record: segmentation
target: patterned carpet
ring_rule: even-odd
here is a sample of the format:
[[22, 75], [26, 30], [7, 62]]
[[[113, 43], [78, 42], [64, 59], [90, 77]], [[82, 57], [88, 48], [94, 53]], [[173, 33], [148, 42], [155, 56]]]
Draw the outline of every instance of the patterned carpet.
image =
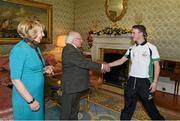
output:
[[[86, 105], [83, 105], [87, 103], [86, 102], [85, 100], [81, 100], [80, 111], [78, 114], [78, 119], [81, 120], [93, 120], [91, 121], [100, 120], [98, 121], [103, 120], [103, 121], [106, 120], [118, 120], [119, 116], [119, 113], [114, 112], [108, 109], [98, 105], [91, 103], [90, 104], [90, 110], [86, 110]], [[45, 103], [45, 120], [59, 120], [61, 112], [61, 106], [55, 102], [51, 100], [50, 100]]]
[[[122, 108], [123, 110], [124, 105], [124, 101], [123, 96], [112, 93], [108, 91], [100, 90], [93, 90], [90, 96], [90, 102], [92, 102], [96, 104], [98, 104], [112, 110], [116, 112], [121, 112]], [[150, 118], [145, 110], [142, 105], [141, 102], [138, 102], [136, 108], [136, 110], [133, 116], [133, 119], [144, 120], [149, 120]], [[180, 119], [180, 113], [176, 112], [160, 107], [158, 107], [158, 108], [160, 112], [165, 118], [165, 119], [172, 120], [176, 120]]]

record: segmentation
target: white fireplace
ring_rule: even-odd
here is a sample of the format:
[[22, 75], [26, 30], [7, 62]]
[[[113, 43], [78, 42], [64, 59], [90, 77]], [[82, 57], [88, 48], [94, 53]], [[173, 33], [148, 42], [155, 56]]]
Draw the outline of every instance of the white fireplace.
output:
[[101, 53], [100, 49], [120, 49], [127, 50], [131, 45], [132, 47], [133, 42], [132, 42], [130, 34], [123, 34], [125, 35], [111, 37], [109, 36], [94, 36], [93, 39], [93, 45], [91, 49], [92, 60], [95, 61], [102, 60], [101, 57]]

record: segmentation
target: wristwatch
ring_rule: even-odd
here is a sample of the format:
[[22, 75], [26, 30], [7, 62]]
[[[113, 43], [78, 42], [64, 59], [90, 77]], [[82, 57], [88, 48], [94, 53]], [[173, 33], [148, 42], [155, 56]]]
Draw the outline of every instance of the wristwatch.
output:
[[32, 101], [26, 103], [31, 104], [35, 101], [35, 100], [33, 97]]

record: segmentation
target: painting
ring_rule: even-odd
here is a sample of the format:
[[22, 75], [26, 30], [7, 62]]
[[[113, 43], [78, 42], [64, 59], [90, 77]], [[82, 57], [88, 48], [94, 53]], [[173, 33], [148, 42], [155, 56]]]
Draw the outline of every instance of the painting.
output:
[[45, 25], [45, 29], [44, 31], [45, 35], [43, 38], [41, 43], [46, 43], [44, 44], [51, 43], [52, 43], [52, 5], [51, 5], [44, 3], [28, 0], [0, 0], [0, 44], [12, 44], [16, 43], [21, 39], [17, 32], [17, 27], [20, 21], [27, 19], [37, 20], [44, 24]]

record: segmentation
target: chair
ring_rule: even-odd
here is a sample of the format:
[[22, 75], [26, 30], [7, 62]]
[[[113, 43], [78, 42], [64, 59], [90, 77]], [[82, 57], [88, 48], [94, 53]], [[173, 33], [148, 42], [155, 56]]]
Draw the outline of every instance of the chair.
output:
[[0, 94], [1, 99], [0, 102], [0, 120], [12, 120], [13, 118], [13, 116], [12, 111], [13, 113], [12, 109], [11, 96], [12, 95], [11, 93], [11, 89], [6, 87], [7, 86], [0, 85], [0, 91], [1, 89]]
[[165, 77], [171, 77], [176, 64], [175, 62], [167, 60], [161, 60], [160, 63], [161, 72], [160, 70], [160, 76]]
[[175, 82], [174, 95], [178, 95], [180, 82], [180, 63], [177, 62], [175, 68], [171, 77], [171, 80], [174, 80]]
[[90, 86], [95, 88], [96, 89], [97, 89], [102, 85], [103, 81], [103, 74], [101, 72], [92, 70], [90, 72], [89, 70], [90, 80]]
[[45, 90], [46, 94], [45, 92], [45, 97], [48, 101], [50, 99], [55, 101], [55, 102], [59, 103], [59, 98], [61, 95], [59, 91], [61, 85], [61, 81], [60, 78], [61, 80], [61, 75], [57, 74], [59, 75], [50, 75], [52, 76], [49, 75], [45, 77], [46, 81], [45, 86], [46, 92]]

